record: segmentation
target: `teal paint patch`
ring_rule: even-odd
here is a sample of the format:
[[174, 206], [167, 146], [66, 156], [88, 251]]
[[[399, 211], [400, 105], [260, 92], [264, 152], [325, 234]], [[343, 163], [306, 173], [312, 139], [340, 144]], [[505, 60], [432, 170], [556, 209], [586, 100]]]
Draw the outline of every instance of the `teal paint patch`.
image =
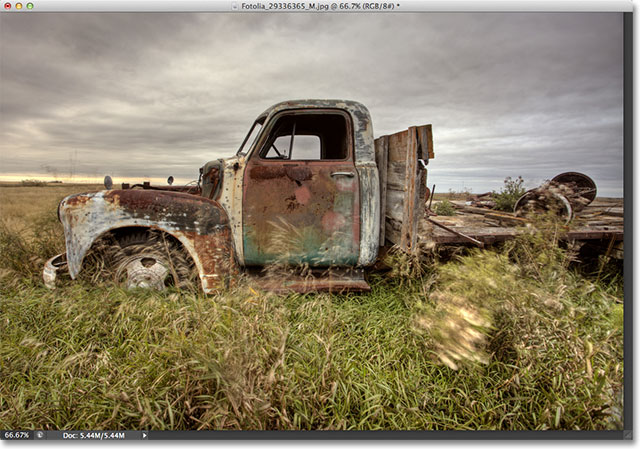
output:
[[273, 263], [280, 263], [290, 265], [296, 265], [307, 264], [313, 267], [346, 266], [354, 266], [358, 260], [358, 253], [344, 250], [353, 247], [353, 240], [351, 236], [342, 232], [334, 232], [330, 238], [323, 237], [316, 227], [310, 226], [295, 230], [283, 223], [272, 222], [272, 230], [267, 245], [261, 245], [250, 228], [244, 234], [245, 260], [250, 261], [249, 265], [263, 266]]

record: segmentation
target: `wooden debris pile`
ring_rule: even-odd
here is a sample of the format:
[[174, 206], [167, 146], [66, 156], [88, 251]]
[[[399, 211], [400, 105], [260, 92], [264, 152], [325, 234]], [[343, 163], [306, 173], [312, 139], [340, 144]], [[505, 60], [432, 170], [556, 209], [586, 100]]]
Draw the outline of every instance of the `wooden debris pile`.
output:
[[589, 241], [593, 243], [602, 243], [609, 247], [622, 248], [623, 234], [623, 200], [619, 198], [595, 198], [596, 192], [595, 183], [584, 174], [569, 172], [557, 176], [536, 189], [526, 192], [520, 200], [521, 206], [516, 205], [516, 212], [506, 212], [493, 210], [489, 194], [474, 195], [467, 201], [451, 200], [457, 214], [453, 216], [437, 216], [427, 208], [425, 215], [425, 223], [420, 240], [435, 245], [474, 245], [480, 247], [490, 244], [511, 239], [517, 235], [529, 221], [526, 211], [539, 212], [545, 210], [555, 210], [571, 224], [567, 229], [566, 239], [574, 241]]

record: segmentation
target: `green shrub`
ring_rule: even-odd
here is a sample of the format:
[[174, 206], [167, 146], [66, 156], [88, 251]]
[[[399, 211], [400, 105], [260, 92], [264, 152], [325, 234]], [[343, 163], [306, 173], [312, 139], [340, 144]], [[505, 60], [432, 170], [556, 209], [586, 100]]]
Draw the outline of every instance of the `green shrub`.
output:
[[443, 200], [441, 201], [435, 205], [434, 212], [438, 215], [448, 216], [452, 216], [455, 215], [455, 210], [453, 204], [448, 200]]
[[526, 191], [523, 186], [524, 182], [523, 177], [519, 176], [515, 180], [510, 177], [505, 178], [503, 186], [499, 193], [493, 192], [493, 197], [496, 203], [495, 209], [505, 211], [513, 211], [514, 206], [517, 201]]

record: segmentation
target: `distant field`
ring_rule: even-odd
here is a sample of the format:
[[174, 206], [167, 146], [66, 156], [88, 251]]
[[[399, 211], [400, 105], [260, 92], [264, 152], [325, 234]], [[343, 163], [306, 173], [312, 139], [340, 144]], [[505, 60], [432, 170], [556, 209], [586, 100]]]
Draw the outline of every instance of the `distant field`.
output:
[[24, 187], [17, 183], [1, 182], [0, 187], [0, 216], [8, 227], [15, 230], [22, 229], [28, 232], [26, 228], [35, 220], [47, 213], [56, 213], [58, 204], [65, 196], [76, 193], [99, 190], [105, 186], [98, 184], [49, 184], [45, 186], [31, 187]]

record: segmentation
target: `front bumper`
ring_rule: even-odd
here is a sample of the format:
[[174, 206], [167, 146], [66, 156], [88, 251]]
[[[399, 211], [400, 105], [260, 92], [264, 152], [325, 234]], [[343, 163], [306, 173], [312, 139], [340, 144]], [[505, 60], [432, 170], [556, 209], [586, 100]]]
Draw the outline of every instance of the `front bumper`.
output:
[[43, 280], [46, 287], [50, 289], [56, 289], [55, 282], [57, 275], [58, 270], [62, 268], [66, 268], [67, 264], [66, 257], [66, 253], [62, 253], [53, 257], [46, 262], [44, 266], [43, 273]]

